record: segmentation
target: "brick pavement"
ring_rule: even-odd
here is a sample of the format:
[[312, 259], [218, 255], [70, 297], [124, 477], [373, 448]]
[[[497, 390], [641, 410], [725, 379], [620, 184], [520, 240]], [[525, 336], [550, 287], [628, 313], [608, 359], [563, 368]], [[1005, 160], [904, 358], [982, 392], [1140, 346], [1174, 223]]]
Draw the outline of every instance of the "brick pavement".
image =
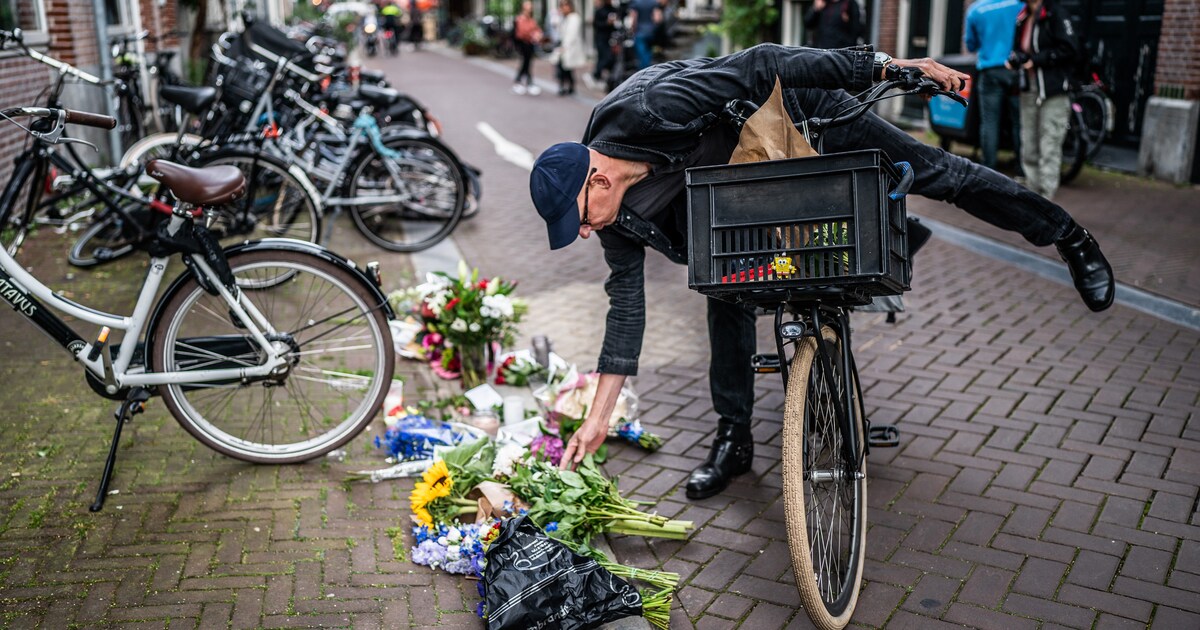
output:
[[[894, 326], [873, 315], [855, 316], [856, 348], [870, 418], [899, 423], [903, 447], [871, 455], [867, 581], [854, 623], [863, 627], [1102, 628], [1132, 626], [1174, 629], [1200, 626], [1200, 518], [1196, 505], [1200, 335], [1121, 307], [1093, 316], [1080, 305], [1071, 290], [934, 240], [919, 261], [908, 313]], [[128, 430], [108, 509], [96, 515], [86, 512], [110, 429], [111, 404], [96, 402], [68, 359], [3, 311], [0, 315], [4, 418], [0, 431], [0, 624], [11, 627], [483, 627], [472, 615], [474, 587], [398, 559], [387, 533], [407, 510], [407, 484], [343, 485], [344, 471], [380, 465], [366, 434], [351, 443], [345, 463], [331, 460], [290, 467], [252, 467], [215, 455], [188, 438], [156, 404]], [[704, 375], [707, 361], [701, 298], [687, 290], [682, 267], [651, 264], [646, 277], [652, 301], [638, 387], [646, 423], [669, 440], [655, 455], [617, 446], [608, 468], [633, 497], [656, 502], [661, 513], [695, 520], [700, 528], [688, 543], [614, 538], [618, 558], [640, 566], [660, 566], [685, 575], [672, 628], [802, 628], [808, 625], [793, 590], [783, 534], [778, 442], [783, 394], [778, 379], [760, 378], [755, 431], [759, 454], [753, 470], [724, 494], [699, 503], [685, 500], [679, 483], [704, 455], [713, 423]], [[559, 353], [582, 365], [594, 364], [606, 303], [599, 286], [606, 274], [597, 242], [587, 242], [551, 256], [525, 191], [527, 173], [498, 159], [474, 125], [483, 121], [534, 152], [556, 140], [579, 137], [588, 111], [572, 99], [517, 97], [507, 90], [510, 78], [431, 53], [378, 62], [445, 120], [449, 145], [484, 169], [485, 205], [480, 215], [459, 227], [455, 238], [473, 265], [516, 279], [532, 307], [525, 334], [549, 333]], [[37, 263], [80, 299], [129, 302], [141, 268], [137, 262], [68, 280], [54, 258], [65, 244], [39, 234]], [[365, 249], [353, 233], [335, 243], [358, 259], [379, 258], [393, 283], [400, 280], [405, 259]]]

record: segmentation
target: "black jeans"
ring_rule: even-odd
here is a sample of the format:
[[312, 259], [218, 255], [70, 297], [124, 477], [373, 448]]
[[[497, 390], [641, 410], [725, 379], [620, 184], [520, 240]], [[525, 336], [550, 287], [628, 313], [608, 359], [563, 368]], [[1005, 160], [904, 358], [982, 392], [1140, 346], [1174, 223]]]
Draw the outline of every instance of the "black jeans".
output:
[[[882, 149], [892, 161], [908, 161], [914, 169], [915, 180], [911, 192], [937, 200], [948, 201], [990, 224], [1022, 234], [1033, 245], [1046, 246], [1063, 237], [1073, 224], [1071, 217], [1059, 206], [993, 170], [919, 141], [873, 114], [868, 113], [852, 124], [828, 131], [824, 145], [824, 154], [870, 148]], [[750, 360], [756, 350], [755, 315], [751, 309], [708, 298], [708, 324], [711, 349], [710, 384], [714, 410], [724, 421], [749, 424], [754, 400], [754, 381]], [[799, 112], [818, 117], [832, 117], [840, 103], [851, 97], [844, 91], [790, 90], [787, 103], [796, 121]]]
[[980, 129], [979, 134], [983, 165], [995, 169], [997, 162], [997, 153], [1000, 143], [1002, 124], [1006, 117], [1009, 122], [1014, 153], [1020, 154], [1020, 131], [1019, 98], [1017, 94], [1018, 74], [1002, 66], [980, 70], [977, 91], [979, 102]]
[[534, 44], [516, 39], [515, 44], [518, 51], [521, 56], [521, 65], [517, 75], [514, 80], [515, 83], [521, 83], [523, 78], [526, 86], [532, 84], [531, 68], [532, 60], [535, 50]]

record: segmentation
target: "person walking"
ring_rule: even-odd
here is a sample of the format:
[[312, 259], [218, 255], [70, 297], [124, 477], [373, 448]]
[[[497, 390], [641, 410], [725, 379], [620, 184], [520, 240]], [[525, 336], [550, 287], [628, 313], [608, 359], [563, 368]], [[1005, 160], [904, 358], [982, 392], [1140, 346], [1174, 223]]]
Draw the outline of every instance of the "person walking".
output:
[[1021, 89], [1020, 106], [1021, 162], [1028, 187], [1048, 199], [1053, 198], [1059, 186], [1063, 142], [1068, 126], [1070, 103], [1068, 94], [1071, 71], [1079, 55], [1079, 43], [1068, 12], [1057, 0], [1025, 0], [1025, 5], [1019, 13], [1012, 52], [1006, 65], [1011, 70], [1018, 71]]
[[997, 158], [1002, 122], [1006, 114], [1010, 123], [1014, 153], [1020, 156], [1020, 127], [1018, 74], [1006, 65], [1013, 46], [1017, 17], [1024, 5], [1023, 0], [978, 0], [967, 9], [965, 43], [968, 51], [977, 53], [977, 83], [973, 91], [979, 99], [980, 139], [983, 165], [993, 169], [997, 168]]
[[604, 73], [611, 71], [616, 60], [613, 51], [611, 40], [617, 24], [619, 13], [617, 9], [613, 7], [612, 0], [595, 0], [592, 28], [593, 32], [593, 41], [596, 53], [596, 60], [594, 68], [589, 81], [586, 77], [584, 81], [589, 83], [589, 87], [596, 88], [604, 84]]
[[514, 26], [514, 40], [518, 51], [521, 56], [521, 64], [517, 75], [514, 80], [513, 91], [518, 94], [525, 94], [536, 95], [540, 94], [540, 88], [533, 83], [532, 72], [532, 63], [536, 48], [541, 42], [544, 34], [533, 17], [533, 3], [529, 0], [525, 0], [522, 4], [521, 12], [516, 18]]
[[[885, 54], [851, 50], [822, 50], [763, 44], [719, 59], [701, 58], [654, 65], [631, 76], [624, 89], [612, 92], [593, 109], [582, 142], [561, 142], [546, 149], [537, 159], [530, 174], [530, 194], [537, 211], [546, 224], [551, 250], [597, 234], [610, 272], [604, 286], [610, 302], [598, 365], [600, 376], [596, 396], [585, 421], [564, 448], [563, 467], [573, 467], [600, 447], [607, 435], [608, 421], [627, 376], [637, 374], [645, 327], [647, 296], [644, 285], [648, 248], [681, 265], [688, 260], [686, 168], [727, 163], [739, 140], [736, 130], [719, 122], [725, 106], [732, 98], [764, 103], [778, 81], [788, 92], [783, 98], [808, 117], [832, 117], [852, 98], [845, 90], [858, 93], [900, 67], [914, 67], [947, 90], [960, 90], [968, 77], [929, 59], [893, 60]], [[878, 147], [892, 159], [912, 163], [915, 177], [911, 193], [949, 202], [998, 227], [1018, 232], [1039, 247], [1055, 243], [1066, 260], [1084, 303], [1095, 312], [1109, 307], [1115, 294], [1112, 271], [1095, 240], [1060, 207], [986, 167], [925, 144], [877, 116], [869, 114], [828, 132], [824, 140], [829, 153]], [[755, 379], [749, 362], [756, 349], [756, 317], [752, 309], [711, 298], [707, 300], [711, 360], [709, 378], [717, 431], [708, 458], [692, 472], [685, 487], [688, 498], [702, 499], [723, 491], [734, 476], [750, 471], [754, 448], [751, 426]]]
[[575, 83], [574, 70], [586, 64], [586, 53], [584, 47], [582, 17], [575, 11], [571, 0], [559, 0], [559, 10], [562, 16], [559, 26], [560, 43], [555, 52], [558, 59], [559, 96], [565, 96], [575, 93]]
[[860, 9], [857, 0], [816, 0], [804, 16], [804, 24], [812, 33], [812, 45], [817, 48], [829, 49], [846, 48], [858, 45], [863, 32], [863, 26]]
[[656, 27], [655, 16], [658, 11], [658, 5], [657, 0], [633, 0], [630, 4], [630, 11], [632, 18], [631, 30], [634, 34], [634, 46], [639, 69], [643, 69], [652, 65], [652, 48]]

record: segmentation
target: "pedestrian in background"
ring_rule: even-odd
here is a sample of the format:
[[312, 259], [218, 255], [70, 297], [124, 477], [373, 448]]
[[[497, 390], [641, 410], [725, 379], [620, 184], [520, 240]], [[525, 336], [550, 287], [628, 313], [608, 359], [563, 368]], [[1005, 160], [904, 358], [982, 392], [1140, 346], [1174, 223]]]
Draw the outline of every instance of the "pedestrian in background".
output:
[[863, 32], [863, 26], [860, 9], [856, 0], [815, 0], [804, 18], [804, 24], [812, 33], [812, 45], [817, 48], [832, 49], [852, 47], [858, 45]]
[[1008, 69], [1018, 70], [1021, 89], [1020, 106], [1021, 160], [1028, 187], [1049, 199], [1053, 198], [1059, 185], [1063, 141], [1067, 130], [1070, 107], [1068, 92], [1071, 72], [1078, 57], [1079, 43], [1068, 13], [1057, 0], [1025, 0], [1025, 5], [1019, 13], [1012, 53], [1007, 64]]
[[560, 0], [559, 9], [562, 16], [559, 26], [560, 41], [555, 53], [558, 59], [559, 96], [565, 96], [575, 93], [575, 85], [574, 70], [586, 64], [586, 53], [584, 47], [582, 18], [574, 9], [571, 0]]
[[997, 168], [997, 153], [999, 145], [1002, 121], [1006, 112], [1009, 118], [1014, 153], [1020, 155], [1020, 132], [1018, 75], [1006, 65], [1013, 48], [1017, 17], [1024, 5], [1023, 0], [979, 0], [970, 6], [966, 18], [965, 43], [968, 51], [977, 53], [977, 79], [973, 92], [979, 100], [980, 138], [983, 165], [993, 169]]
[[634, 34], [634, 41], [639, 69], [644, 69], [652, 64], [652, 48], [656, 27], [655, 16], [658, 11], [658, 5], [657, 0], [632, 0], [629, 7], [632, 18], [631, 28]]
[[594, 69], [590, 76], [590, 82], [585, 74], [585, 82], [589, 82], [589, 87], [596, 88], [603, 85], [603, 77], [605, 72], [611, 72], [616, 59], [613, 53], [611, 39], [617, 24], [619, 13], [617, 9], [613, 7], [612, 0], [595, 0], [595, 7], [592, 26], [594, 47], [596, 51], [596, 60]]
[[521, 64], [517, 75], [514, 80], [513, 91], [518, 94], [526, 94], [535, 95], [540, 94], [540, 88], [533, 84], [532, 73], [532, 62], [536, 47], [543, 39], [543, 33], [533, 16], [533, 5], [530, 0], [526, 0], [522, 5], [521, 13], [516, 17], [514, 28], [514, 41], [521, 58]]

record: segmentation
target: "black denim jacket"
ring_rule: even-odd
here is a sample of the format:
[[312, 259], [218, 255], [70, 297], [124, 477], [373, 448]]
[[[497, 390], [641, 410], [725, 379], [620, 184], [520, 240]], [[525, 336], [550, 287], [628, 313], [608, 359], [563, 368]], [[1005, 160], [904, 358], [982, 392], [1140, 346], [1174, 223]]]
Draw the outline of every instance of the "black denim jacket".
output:
[[[862, 90], [870, 86], [874, 54], [862, 51], [809, 49], [763, 44], [725, 57], [684, 60], [654, 65], [637, 73], [595, 107], [582, 141], [597, 152], [616, 158], [649, 162], [653, 168], [680, 164], [697, 148], [702, 132], [720, 121], [725, 104], [732, 99], [745, 99], [761, 104], [769, 97], [778, 76], [784, 88], [804, 88]], [[610, 303], [605, 336], [597, 368], [602, 373], [636, 375], [645, 326], [644, 259], [646, 246], [661, 252], [672, 262], [687, 264], [685, 245], [674, 245], [655, 225], [640, 216], [638, 208], [622, 205], [615, 223], [598, 232], [610, 272], [605, 287]]]

